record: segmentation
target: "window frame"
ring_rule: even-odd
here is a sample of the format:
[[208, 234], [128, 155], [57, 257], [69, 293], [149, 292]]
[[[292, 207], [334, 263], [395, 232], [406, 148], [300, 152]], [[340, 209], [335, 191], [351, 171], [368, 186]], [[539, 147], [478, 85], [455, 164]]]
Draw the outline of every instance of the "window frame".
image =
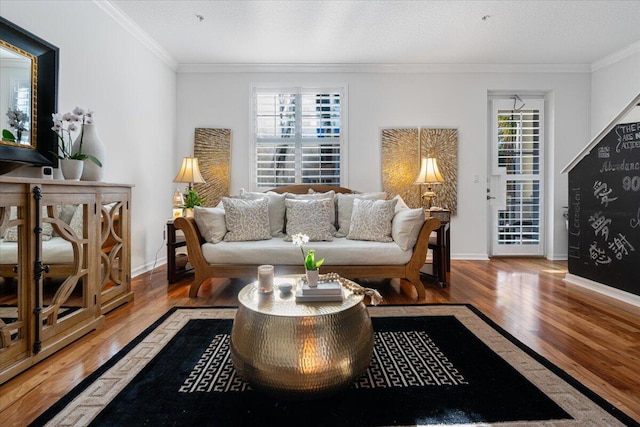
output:
[[[319, 94], [330, 92], [340, 92], [340, 137], [339, 141], [340, 157], [340, 172], [339, 177], [340, 181], [339, 186], [344, 187], [348, 187], [347, 177], [348, 155], [348, 85], [343, 83], [339, 84], [332, 83], [322, 84], [306, 84], [286, 85], [274, 83], [251, 84], [250, 98], [249, 119], [249, 148], [249, 187], [251, 191], [256, 191], [260, 192], [272, 189], [273, 187], [266, 187], [258, 186], [257, 179], [257, 154], [258, 138], [256, 132], [256, 121], [257, 117], [256, 104], [256, 96], [260, 92], [278, 91], [284, 93], [294, 93], [298, 95], [303, 93], [315, 92]], [[297, 157], [296, 164], [301, 160]]]

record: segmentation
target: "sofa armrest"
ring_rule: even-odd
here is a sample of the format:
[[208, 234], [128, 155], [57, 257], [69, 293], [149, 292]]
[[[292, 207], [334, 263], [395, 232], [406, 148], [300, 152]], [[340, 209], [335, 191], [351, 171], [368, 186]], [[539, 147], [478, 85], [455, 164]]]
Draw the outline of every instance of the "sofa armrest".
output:
[[198, 271], [203, 271], [208, 269], [208, 264], [203, 255], [201, 245], [205, 243], [205, 241], [201, 234], [193, 217], [179, 217], [174, 220], [175, 228], [182, 230], [184, 234], [190, 263]]
[[412, 257], [407, 265], [408, 269], [413, 271], [420, 270], [424, 265], [428, 250], [429, 238], [432, 232], [438, 229], [441, 225], [440, 220], [434, 217], [427, 217], [423, 224], [414, 247]]

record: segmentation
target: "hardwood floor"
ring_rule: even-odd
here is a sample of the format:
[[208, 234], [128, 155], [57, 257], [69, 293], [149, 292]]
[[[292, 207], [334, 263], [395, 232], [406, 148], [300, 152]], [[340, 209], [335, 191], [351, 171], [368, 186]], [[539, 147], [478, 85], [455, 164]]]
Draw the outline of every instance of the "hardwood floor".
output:
[[[428, 284], [426, 300], [417, 301], [408, 283], [396, 280], [371, 283], [380, 289], [386, 304], [428, 303], [470, 303], [521, 341], [635, 419], [640, 420], [640, 309], [564, 282], [566, 263], [534, 259], [505, 258], [488, 261], [452, 261], [449, 287], [442, 289]], [[188, 278], [167, 287], [165, 266], [150, 274], [145, 274], [134, 279], [135, 301], [107, 314], [105, 327], [89, 334], [27, 371], [0, 386], [0, 426], [25, 426], [59, 399], [173, 306], [235, 306], [237, 292], [247, 282], [216, 280], [203, 286], [197, 299], [188, 298]]]

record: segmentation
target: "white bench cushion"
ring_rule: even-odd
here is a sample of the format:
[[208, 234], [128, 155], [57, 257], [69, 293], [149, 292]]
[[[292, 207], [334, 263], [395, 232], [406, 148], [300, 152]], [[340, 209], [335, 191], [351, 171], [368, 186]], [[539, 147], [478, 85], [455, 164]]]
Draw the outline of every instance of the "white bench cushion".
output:
[[[50, 240], [42, 242], [42, 262], [45, 264], [50, 264], [73, 263], [73, 252], [71, 243], [65, 240], [61, 237], [52, 237]], [[17, 264], [17, 242], [7, 242], [3, 240], [0, 240], [0, 264]]]
[[[203, 256], [209, 264], [248, 264], [303, 265], [303, 258], [299, 247], [280, 238], [273, 238], [271, 240], [236, 242], [206, 243], [202, 245]], [[404, 265], [409, 261], [412, 255], [412, 250], [403, 251], [395, 242], [384, 243], [380, 242], [349, 240], [345, 238], [334, 238], [333, 242], [314, 242], [305, 246], [305, 250], [315, 249], [317, 258], [325, 258], [325, 265]]]

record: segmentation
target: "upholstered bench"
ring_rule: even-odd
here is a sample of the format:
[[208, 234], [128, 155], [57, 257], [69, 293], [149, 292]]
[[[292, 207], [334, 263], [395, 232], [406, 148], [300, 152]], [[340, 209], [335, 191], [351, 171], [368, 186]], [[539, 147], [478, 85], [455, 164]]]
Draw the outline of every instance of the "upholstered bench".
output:
[[309, 235], [311, 240], [305, 247], [316, 251], [317, 257], [326, 259], [321, 268], [323, 272], [333, 272], [348, 278], [405, 278], [414, 286], [420, 299], [425, 297], [425, 290], [420, 278], [420, 268], [424, 266], [430, 234], [441, 225], [437, 218], [425, 218], [423, 209], [409, 209], [399, 197], [387, 201], [385, 193], [356, 193], [344, 187], [299, 185], [278, 188], [265, 193], [242, 192], [238, 198], [224, 198], [219, 206], [212, 208], [195, 208], [193, 218], [180, 217], [173, 224], [184, 233], [190, 261], [195, 270], [195, 277], [190, 288], [189, 297], [196, 297], [201, 284], [209, 278], [255, 278], [258, 264], [271, 264], [276, 266], [276, 274], [304, 273], [303, 259], [300, 249], [289, 240], [292, 234], [301, 233]]

